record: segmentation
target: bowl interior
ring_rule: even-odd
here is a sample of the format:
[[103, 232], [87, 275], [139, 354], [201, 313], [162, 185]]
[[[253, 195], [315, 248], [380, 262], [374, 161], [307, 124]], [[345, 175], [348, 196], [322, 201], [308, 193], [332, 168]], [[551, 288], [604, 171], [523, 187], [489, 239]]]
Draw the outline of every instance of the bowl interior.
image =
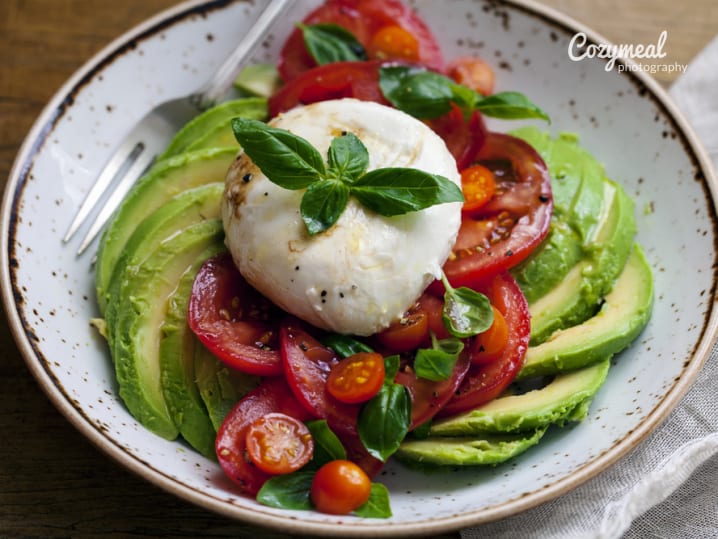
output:
[[[525, 93], [551, 115], [550, 132], [572, 131], [634, 199], [640, 241], [654, 270], [656, 296], [653, 318], [639, 339], [613, 361], [608, 380], [597, 396], [585, 423], [550, 430], [538, 446], [504, 466], [423, 474], [392, 462], [379, 478], [390, 488], [394, 515], [388, 522], [269, 509], [239, 495], [217, 466], [180, 442], [164, 441], [139, 426], [127, 412], [119, 398], [112, 365], [104, 341], [89, 323], [97, 313], [93, 285], [92, 255], [75, 256], [76, 245], [60, 241], [79, 204], [120, 137], [156, 102], [192, 91], [220, 63], [239, 35], [251, 24], [261, 6], [242, 2], [181, 5], [123, 36], [85, 66], [54, 98], [35, 126], [21, 152], [8, 185], [3, 211], [4, 293], [8, 314], [20, 347], [38, 381], [75, 426], [118, 461], [166, 489], [203, 506], [254, 523], [297, 531], [332, 534], [338, 521], [344, 534], [374, 533], [380, 535], [455, 528], [494, 519], [547, 500], [598, 472], [636, 444], [669, 410], [697, 374], [715, 334], [712, 305], [715, 282], [716, 219], [709, 165], [658, 87], [641, 76], [607, 69], [603, 59], [572, 61], [566, 52], [570, 38], [581, 29], [563, 18], [520, 4], [457, 0], [450, 2], [414, 2], [437, 35], [447, 58], [478, 53], [497, 68], [497, 90], [516, 90]], [[297, 3], [256, 54], [257, 61], [272, 61], [294, 22], [317, 1]], [[490, 121], [494, 129], [510, 129], [520, 124]]]

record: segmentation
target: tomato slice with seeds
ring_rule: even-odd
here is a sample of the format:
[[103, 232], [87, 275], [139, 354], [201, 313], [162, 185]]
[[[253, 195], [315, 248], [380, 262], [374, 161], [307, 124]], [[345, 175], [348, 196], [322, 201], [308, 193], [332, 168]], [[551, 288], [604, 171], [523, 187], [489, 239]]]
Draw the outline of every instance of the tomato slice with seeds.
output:
[[477, 407], [499, 396], [513, 380], [523, 364], [530, 337], [530, 318], [526, 299], [515, 280], [508, 272], [497, 274], [488, 284], [478, 289], [488, 297], [492, 305], [502, 313], [508, 328], [508, 340], [499, 358], [485, 365], [479, 363], [472, 366], [456, 392], [436, 416], [443, 417], [457, 414]]
[[231, 367], [249, 374], [264, 376], [277, 375], [283, 372], [278, 346], [278, 331], [274, 323], [280, 311], [268, 300], [247, 283], [236, 268], [230, 255], [225, 253], [208, 259], [200, 268], [194, 281], [188, 308], [188, 325], [199, 339], [215, 356]]
[[361, 62], [336, 62], [317, 67], [304, 72], [282, 87], [270, 97], [268, 104], [270, 116], [275, 116], [298, 105], [305, 105], [326, 100], [352, 97], [360, 100], [377, 102], [389, 106], [390, 104], [384, 96], [379, 86], [379, 68], [386, 62], [376, 60]]
[[[553, 207], [550, 177], [544, 161], [530, 145], [516, 137], [492, 132], [488, 134], [476, 157], [476, 161], [493, 171], [496, 183], [496, 193], [492, 200], [470, 215], [464, 215], [457, 239], [450, 256], [444, 266], [445, 274], [453, 286], [477, 287], [497, 274], [514, 266], [526, 258], [548, 233]], [[436, 282], [431, 288], [436, 292], [443, 292], [443, 286]]]
[[255, 421], [269, 414], [277, 412], [290, 416], [300, 421], [305, 421], [315, 418], [297, 401], [283, 377], [271, 377], [265, 379], [260, 385], [242, 398], [227, 415], [217, 432], [215, 449], [218, 461], [227, 476], [235, 482], [243, 492], [249, 495], [255, 495], [271, 475], [257, 467], [247, 453], [247, 431]]
[[[386, 28], [397, 27], [416, 41], [414, 56], [417, 62], [437, 71], [443, 70], [443, 58], [439, 44], [426, 24], [410, 7], [398, 0], [328, 0], [304, 18], [303, 24], [331, 23], [341, 26], [353, 34], [366, 50], [370, 59], [402, 59], [403, 48], [377, 47], [378, 34], [382, 32], [386, 33]], [[282, 79], [287, 83], [309, 69], [316, 67], [316, 63], [306, 49], [302, 33], [299, 29], [294, 29], [280, 51], [278, 70]]]
[[340, 357], [331, 349], [325, 346], [307, 332], [303, 323], [292, 317], [287, 317], [280, 325], [280, 346], [285, 377], [298, 401], [305, 407], [308, 412], [317, 417], [326, 419], [330, 427], [338, 434], [338, 430], [344, 432], [356, 432], [356, 428], [359, 406], [339, 401], [328, 392], [327, 379], [332, 368], [340, 362]]
[[461, 171], [461, 177], [462, 191], [465, 199], [462, 208], [462, 212], [472, 214], [487, 204], [493, 197], [496, 191], [496, 184], [493, 172], [487, 168], [479, 164], [468, 167]]
[[381, 354], [373, 352], [360, 352], [341, 360], [331, 368], [326, 383], [329, 394], [339, 401], [352, 404], [362, 403], [367, 401], [376, 395], [383, 385], [385, 375], [384, 360]]
[[287, 474], [298, 470], [308, 463], [313, 455], [314, 443], [312, 436], [308, 428], [304, 423], [289, 415], [279, 412], [274, 412], [262, 416], [254, 420], [249, 426], [245, 435], [247, 453], [252, 461], [259, 469], [268, 474], [277, 475]]
[[386, 354], [408, 352], [417, 348], [421, 345], [428, 341], [429, 333], [429, 319], [427, 314], [418, 303], [408, 310], [402, 318], [394, 322], [387, 328], [376, 335], [377, 339], [385, 349]]

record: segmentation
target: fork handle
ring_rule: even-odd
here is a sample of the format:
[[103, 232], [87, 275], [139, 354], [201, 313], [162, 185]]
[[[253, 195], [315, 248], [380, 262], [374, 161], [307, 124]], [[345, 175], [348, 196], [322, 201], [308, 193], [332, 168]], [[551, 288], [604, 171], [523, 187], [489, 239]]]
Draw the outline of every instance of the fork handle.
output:
[[201, 110], [206, 110], [220, 101], [239, 73], [245, 62], [265, 36], [278, 17], [292, 4], [294, 0], [271, 0], [259, 17], [243, 38], [210, 79], [195, 93], [191, 97], [192, 102]]

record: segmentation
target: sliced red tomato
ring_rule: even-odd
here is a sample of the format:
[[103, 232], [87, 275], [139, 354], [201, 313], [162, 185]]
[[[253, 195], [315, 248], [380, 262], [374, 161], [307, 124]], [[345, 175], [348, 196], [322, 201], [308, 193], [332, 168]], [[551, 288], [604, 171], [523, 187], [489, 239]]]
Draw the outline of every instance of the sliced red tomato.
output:
[[327, 379], [332, 368], [341, 360], [333, 350], [325, 346], [308, 333], [304, 325], [298, 319], [287, 317], [280, 326], [280, 345], [285, 377], [298, 401], [313, 415], [326, 419], [329, 425], [336, 432], [356, 432], [356, 428], [359, 406], [339, 401], [330, 394], [327, 388]]
[[[496, 184], [496, 193], [492, 200], [469, 216], [465, 215], [451, 255], [443, 267], [447, 277], [453, 286], [468, 286], [474, 288], [499, 273], [514, 266], [526, 258], [548, 233], [553, 207], [550, 179], [546, 165], [537, 152], [527, 143], [513, 136], [490, 132], [476, 156], [475, 160], [493, 171]], [[444, 288], [437, 282], [432, 289], [439, 292]]]
[[430, 120], [426, 123], [445, 141], [447, 148], [456, 160], [458, 171], [462, 170], [469, 166], [475, 159], [478, 152], [483, 145], [487, 135], [487, 130], [481, 116], [478, 112], [472, 112], [467, 119], [458, 107], [453, 106], [451, 112], [438, 118]]
[[485, 365], [473, 365], [456, 392], [437, 415], [443, 417], [452, 415], [475, 408], [499, 396], [513, 380], [523, 364], [526, 351], [528, 347], [530, 332], [530, 318], [526, 299], [513, 277], [507, 271], [497, 275], [479, 291], [487, 295], [493, 306], [502, 313], [508, 328], [508, 340], [499, 358]]
[[299, 105], [304, 105], [327, 100], [351, 97], [365, 101], [372, 101], [386, 105], [390, 105], [383, 95], [379, 86], [379, 68], [384, 62], [379, 60], [362, 62], [337, 62], [320, 66], [304, 72], [283, 86], [270, 98], [268, 103], [270, 117]]
[[[440, 46], [430, 30], [420, 17], [408, 6], [397, 0], [328, 0], [310, 14], [303, 20], [304, 24], [331, 23], [341, 26], [353, 34], [366, 49], [370, 59], [406, 59], [401, 48], [381, 47], [377, 35], [388, 27], [398, 27], [403, 30], [416, 41], [415, 50], [412, 54], [414, 60], [440, 72], [443, 68], [443, 59]], [[296, 28], [290, 35], [280, 52], [278, 67], [281, 78], [288, 83], [302, 73], [317, 65], [306, 49], [302, 33]]]
[[255, 495], [267, 479], [272, 476], [257, 467], [247, 453], [247, 431], [255, 421], [269, 414], [277, 412], [290, 416], [300, 421], [305, 421], [313, 418], [297, 400], [282, 377], [272, 377], [264, 380], [262, 384], [246, 395], [237, 403], [224, 420], [217, 433], [215, 448], [219, 463], [228, 477], [238, 484], [243, 492], [250, 495]]
[[473, 365], [484, 365], [492, 362], [501, 357], [505, 348], [509, 341], [509, 329], [505, 318], [501, 312], [496, 307], [492, 306], [494, 315], [493, 322], [489, 329], [475, 337], [471, 346], [472, 353], [471, 358]]
[[260, 470], [273, 475], [287, 474], [299, 470], [311, 460], [313, 454], [314, 442], [311, 433], [305, 423], [289, 415], [278, 412], [273, 412], [256, 419], [249, 426], [246, 433], [246, 449], [251, 460]]
[[470, 354], [466, 352], [461, 354], [456, 363], [450, 379], [440, 381], [433, 381], [417, 377], [414, 371], [410, 368], [402, 369], [396, 375], [395, 382], [404, 385], [408, 389], [412, 402], [412, 417], [411, 430], [424, 423], [434, 417], [454, 395], [466, 376], [470, 366]]
[[282, 374], [281, 358], [278, 349], [278, 331], [274, 322], [277, 318], [278, 309], [248, 284], [236, 268], [229, 254], [221, 254], [206, 261], [196, 275], [189, 304], [188, 315], [188, 325], [203, 344], [218, 358], [231, 367], [250, 374], [264, 376]]

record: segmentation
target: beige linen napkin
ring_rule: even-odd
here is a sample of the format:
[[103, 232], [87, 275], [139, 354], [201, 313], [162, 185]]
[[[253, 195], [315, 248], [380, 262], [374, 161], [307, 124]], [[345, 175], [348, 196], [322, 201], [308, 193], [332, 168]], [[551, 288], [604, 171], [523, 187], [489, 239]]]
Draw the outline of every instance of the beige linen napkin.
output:
[[[611, 468], [564, 496], [518, 515], [493, 523], [461, 531], [462, 539], [521, 539], [525, 538], [556, 539], [642, 539], [659, 538], [718, 539], [718, 347], [714, 347], [710, 357], [694, 385], [668, 419], [637, 448]], [[683, 76], [671, 87], [670, 94], [696, 131], [718, 168], [718, 37], [694, 59]]]

